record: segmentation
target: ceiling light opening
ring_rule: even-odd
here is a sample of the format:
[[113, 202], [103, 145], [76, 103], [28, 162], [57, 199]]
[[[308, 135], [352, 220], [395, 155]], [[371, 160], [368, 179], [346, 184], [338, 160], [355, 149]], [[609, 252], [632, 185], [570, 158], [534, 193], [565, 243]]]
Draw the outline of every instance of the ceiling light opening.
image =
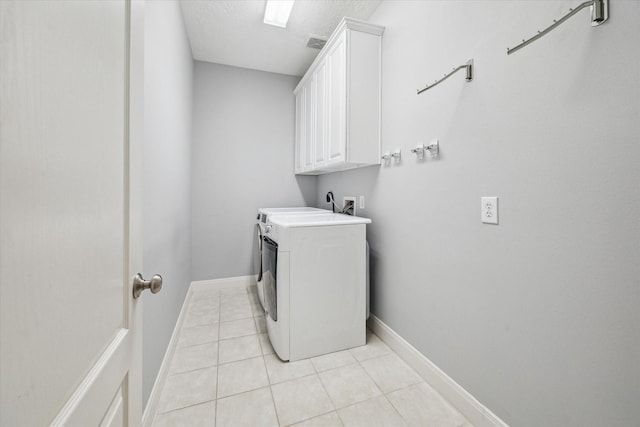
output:
[[287, 23], [295, 0], [267, 0], [266, 5], [264, 19], [265, 24], [286, 28]]

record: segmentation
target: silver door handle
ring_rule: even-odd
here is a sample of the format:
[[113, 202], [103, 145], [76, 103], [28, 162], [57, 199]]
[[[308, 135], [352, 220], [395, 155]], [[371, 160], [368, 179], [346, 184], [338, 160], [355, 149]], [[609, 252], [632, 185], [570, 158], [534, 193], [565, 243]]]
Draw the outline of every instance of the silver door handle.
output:
[[133, 295], [134, 299], [137, 299], [145, 289], [149, 289], [153, 294], [157, 293], [161, 290], [162, 286], [163, 280], [161, 276], [157, 274], [152, 277], [151, 280], [145, 281], [141, 273], [137, 273], [133, 278]]

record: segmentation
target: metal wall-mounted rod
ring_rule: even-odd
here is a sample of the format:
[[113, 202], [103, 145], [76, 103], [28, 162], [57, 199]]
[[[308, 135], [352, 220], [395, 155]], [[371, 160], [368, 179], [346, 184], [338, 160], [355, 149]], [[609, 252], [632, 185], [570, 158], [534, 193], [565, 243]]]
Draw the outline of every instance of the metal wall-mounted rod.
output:
[[434, 138], [429, 145], [425, 145], [424, 143], [418, 144], [415, 148], [411, 149], [412, 153], [416, 154], [418, 160], [423, 160], [425, 152], [429, 152], [432, 157], [438, 156], [439, 152], [439, 140]]
[[444, 75], [444, 77], [440, 79], [435, 81], [433, 84], [429, 85], [422, 89], [417, 91], [418, 95], [427, 90], [432, 88], [445, 80], [458, 71], [464, 68], [466, 69], [466, 79], [469, 83], [473, 78], [473, 59], [469, 59], [466, 63], [455, 68], [450, 72]]
[[381, 157], [382, 160], [388, 161], [392, 158], [394, 158], [398, 162], [401, 158], [401, 149], [396, 149], [395, 151], [391, 152], [385, 152]]
[[596, 26], [600, 25], [608, 19], [608, 0], [591, 0], [581, 4], [574, 9], [570, 9], [569, 13], [558, 20], [554, 20], [553, 24], [527, 40], [523, 39], [521, 43], [513, 48], [507, 48], [507, 54], [511, 54], [524, 47], [545, 35], [586, 7], [592, 7], [591, 12], [591, 25]]

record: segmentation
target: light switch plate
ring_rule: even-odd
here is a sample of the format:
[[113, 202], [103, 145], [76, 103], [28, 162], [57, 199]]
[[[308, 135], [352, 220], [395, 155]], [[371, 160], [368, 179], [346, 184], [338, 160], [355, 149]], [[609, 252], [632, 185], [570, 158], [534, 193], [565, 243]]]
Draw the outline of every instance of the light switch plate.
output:
[[481, 197], [481, 219], [482, 223], [491, 224], [498, 224], [498, 197]]

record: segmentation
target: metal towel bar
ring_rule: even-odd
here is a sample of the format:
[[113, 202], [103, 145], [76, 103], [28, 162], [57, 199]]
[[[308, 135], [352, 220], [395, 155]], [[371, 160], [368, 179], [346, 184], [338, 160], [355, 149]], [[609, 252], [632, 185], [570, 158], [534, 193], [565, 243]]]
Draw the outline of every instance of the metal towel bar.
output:
[[523, 39], [521, 43], [513, 48], [507, 48], [507, 55], [511, 54], [524, 47], [545, 35], [586, 7], [592, 7], [591, 12], [591, 26], [598, 26], [605, 22], [608, 18], [608, 0], [591, 0], [581, 4], [574, 9], [570, 9], [569, 13], [558, 20], [554, 20], [553, 24], [527, 40]]
[[418, 95], [427, 90], [432, 88], [445, 80], [458, 71], [464, 68], [466, 69], [466, 79], [469, 83], [473, 78], [473, 59], [469, 59], [466, 63], [455, 68], [450, 72], [444, 75], [444, 77], [440, 79], [435, 81], [433, 84], [429, 85], [422, 89], [417, 91]]

